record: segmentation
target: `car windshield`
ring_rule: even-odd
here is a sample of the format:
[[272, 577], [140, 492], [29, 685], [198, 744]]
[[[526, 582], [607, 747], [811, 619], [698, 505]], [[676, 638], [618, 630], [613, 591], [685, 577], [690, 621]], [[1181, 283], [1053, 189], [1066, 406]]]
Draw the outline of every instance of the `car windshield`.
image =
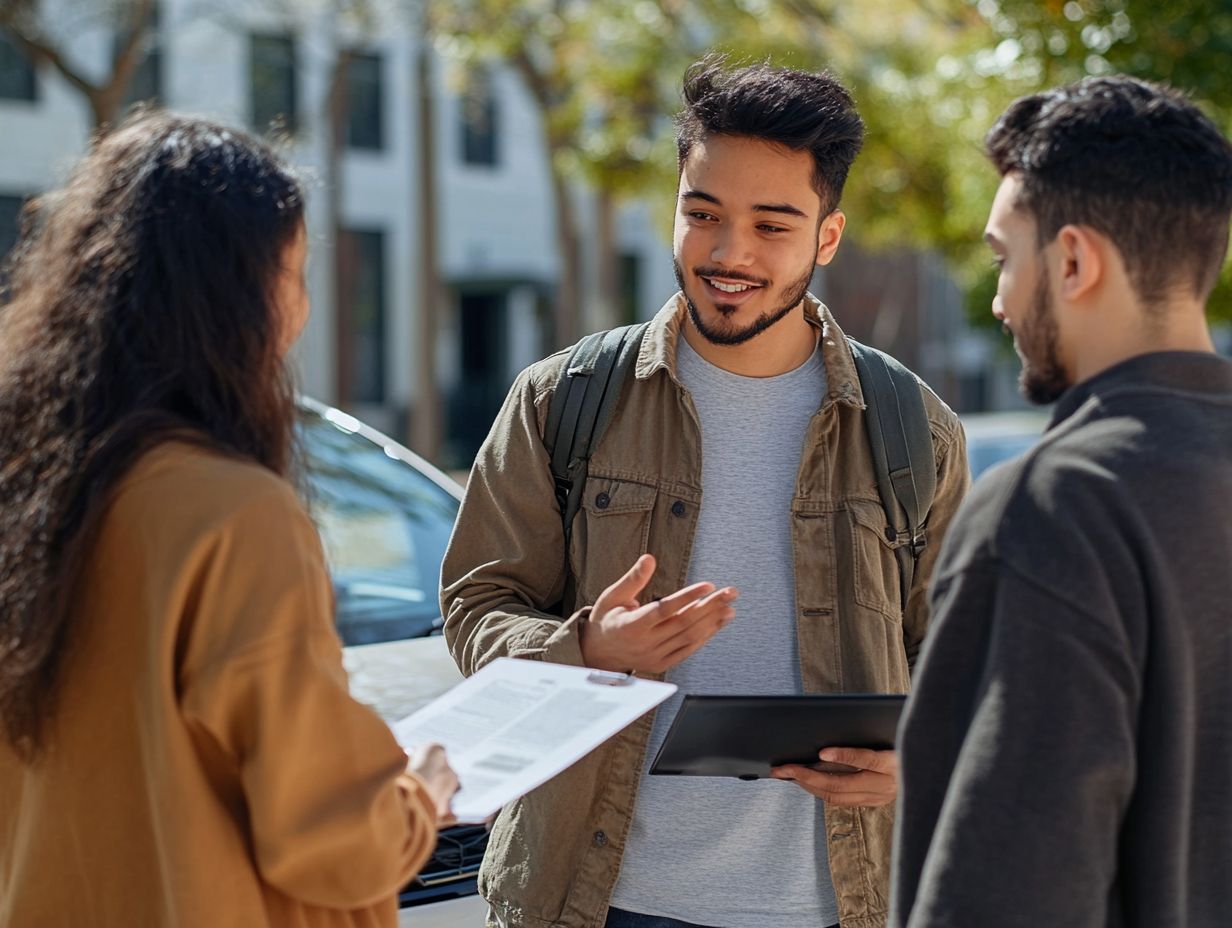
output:
[[334, 422], [310, 409], [300, 408], [300, 428], [308, 475], [308, 505], [322, 537], [337, 599], [337, 625], [345, 645], [368, 644], [427, 635], [441, 625], [437, 593], [440, 566], [459, 505], [455, 497], [409, 463], [387, 454], [385, 448], [351, 429], [342, 421]]

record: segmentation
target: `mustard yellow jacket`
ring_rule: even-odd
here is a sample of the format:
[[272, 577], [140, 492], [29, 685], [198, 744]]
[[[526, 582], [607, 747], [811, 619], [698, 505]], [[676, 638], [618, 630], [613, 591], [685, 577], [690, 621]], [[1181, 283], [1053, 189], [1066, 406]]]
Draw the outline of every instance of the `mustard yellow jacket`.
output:
[[263, 468], [180, 442], [166, 442], [142, 457], [117, 487], [83, 581], [48, 753], [28, 766], [0, 742], [0, 928], [138, 928], [374, 928], [397, 923], [396, 892], [428, 857], [435, 843], [435, 812], [420, 781], [404, 773], [407, 758], [377, 714], [350, 698], [334, 623], [332, 593], [317, 532], [288, 484]]
[[[684, 309], [677, 295], [653, 319], [620, 405], [591, 460], [584, 501], [573, 527], [568, 566], [578, 589], [567, 620], [548, 611], [566, 592], [562, 526], [542, 436], [550, 397], [567, 351], [534, 364], [517, 378], [475, 463], [442, 571], [442, 601], [448, 645], [464, 674], [471, 674], [498, 655], [582, 664], [576, 624], [586, 608], [645, 551], [654, 554], [659, 564], [645, 599], [659, 598], [684, 585], [701, 497], [699, 425], [692, 400], [677, 378], [675, 358]], [[930, 391], [924, 390], [936, 460], [937, 492], [928, 523], [928, 540], [907, 604], [901, 603], [899, 568], [885, 526], [863, 420], [865, 403], [847, 341], [824, 306], [810, 296], [803, 311], [819, 329], [829, 392], [808, 427], [790, 518], [795, 558], [798, 639], [802, 678], [807, 692], [905, 692], [928, 622], [926, 590], [941, 539], [969, 483], [964, 437], [956, 416]], [[648, 715], [549, 783], [504, 810], [494, 827], [480, 879], [481, 891], [502, 923], [510, 928], [601, 928], [630, 825], [652, 720]], [[893, 806], [854, 809], [826, 806], [830, 866], [844, 928], [883, 926], [888, 908]]]

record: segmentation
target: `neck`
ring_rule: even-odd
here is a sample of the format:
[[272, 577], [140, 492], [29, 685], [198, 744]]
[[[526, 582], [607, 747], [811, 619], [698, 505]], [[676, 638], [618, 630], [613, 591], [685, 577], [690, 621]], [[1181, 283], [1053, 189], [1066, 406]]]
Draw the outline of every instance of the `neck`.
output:
[[1089, 333], [1073, 356], [1073, 374], [1076, 382], [1081, 382], [1119, 363], [1149, 353], [1171, 351], [1214, 353], [1215, 348], [1205, 317], [1205, 307], [1197, 301], [1179, 301], [1147, 312], [1139, 310], [1132, 320], [1116, 320], [1117, 324], [1100, 326], [1099, 331]]
[[682, 334], [692, 349], [709, 363], [730, 373], [748, 377], [773, 377], [792, 371], [804, 364], [816, 349], [817, 329], [806, 320], [802, 303], [791, 312], [752, 339], [739, 345], [716, 345], [705, 338], [697, 329], [686, 310], [682, 324]]

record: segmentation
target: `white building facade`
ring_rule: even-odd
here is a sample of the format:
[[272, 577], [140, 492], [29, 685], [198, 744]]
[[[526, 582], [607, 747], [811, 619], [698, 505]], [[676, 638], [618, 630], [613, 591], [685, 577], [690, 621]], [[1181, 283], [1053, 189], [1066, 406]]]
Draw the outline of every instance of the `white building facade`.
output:
[[[160, 0], [155, 45], [134, 81], [134, 99], [151, 94], [166, 107], [263, 132], [278, 117], [292, 140], [288, 156], [309, 173], [310, 288], [314, 313], [297, 351], [302, 389], [326, 402], [341, 403], [390, 433], [405, 438], [416, 401], [421, 306], [420, 97], [416, 67], [425, 47], [411, 25], [391, 18], [367, 42], [324, 9], [298, 20], [238, 7], [207, 12], [195, 0]], [[436, 392], [444, 412], [441, 461], [465, 467], [517, 371], [550, 349], [551, 299], [559, 271], [550, 180], [538, 113], [527, 91], [511, 73], [499, 70], [463, 81], [461, 69], [428, 51], [432, 82], [436, 264], [441, 282], [434, 349]], [[60, 183], [86, 146], [93, 126], [87, 100], [48, 64], [34, 69], [12, 41], [0, 33], [0, 252], [7, 251], [16, 235], [16, 215], [25, 199]], [[622, 206], [616, 225], [626, 299], [613, 322], [650, 316], [675, 287], [663, 210], [671, 204]], [[67, 22], [75, 0], [60, 0], [65, 24], [64, 54], [88, 79], [100, 79], [110, 68], [117, 38], [107, 22]], [[349, 56], [344, 144], [331, 159], [328, 106], [331, 72], [342, 48]], [[583, 249], [594, 247], [582, 215]], [[348, 249], [345, 261], [334, 260], [336, 248]]]

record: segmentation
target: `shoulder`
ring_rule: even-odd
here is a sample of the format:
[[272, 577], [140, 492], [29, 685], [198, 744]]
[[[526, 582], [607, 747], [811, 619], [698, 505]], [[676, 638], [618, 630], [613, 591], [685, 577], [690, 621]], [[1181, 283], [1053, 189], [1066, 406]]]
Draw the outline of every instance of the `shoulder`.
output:
[[947, 446], [951, 445], [962, 436], [962, 428], [957, 414], [938, 396], [934, 390], [917, 375], [915, 375], [920, 388], [931, 432], [935, 441]]
[[530, 399], [536, 407], [547, 402], [550, 398], [564, 370], [567, 360], [575, 346], [569, 346], [533, 363], [521, 371], [514, 381], [511, 391]]
[[121, 524], [137, 522], [148, 529], [166, 522], [205, 533], [218, 533], [239, 525], [258, 535], [282, 533], [311, 525], [303, 505], [290, 483], [258, 463], [184, 440], [167, 440], [142, 455], [118, 484], [108, 519]]
[[1037, 445], [1020, 457], [994, 466], [974, 484], [962, 505], [946, 543], [947, 553], [945, 573], [985, 557], [1013, 566], [1015, 571], [1049, 589], [1074, 592], [1095, 581], [1091, 572], [1118, 572], [1117, 562], [1132, 563], [1132, 554], [1122, 550], [1129, 539], [1120, 526], [1126, 511], [1123, 488], [1115, 469], [1101, 465], [1099, 449], [1106, 437], [1099, 421], [1078, 416], [1049, 430]]
[[[885, 361], [892, 373], [905, 374], [917, 382], [938, 460], [950, 452], [958, 442], [960, 451], [966, 445], [962, 440], [962, 429], [957, 415], [921, 377], [888, 352], [857, 342], [846, 335], [837, 324], [827, 307], [810, 297], [806, 307], [821, 327], [823, 360], [828, 378], [833, 383], [847, 384], [854, 378], [860, 378], [860, 388], [865, 404], [870, 402], [869, 390], [854, 356], [857, 347], [866, 355], [879, 356]], [[893, 380], [901, 382], [896, 375]]]
[[[962, 427], [958, 416], [920, 376], [887, 353], [881, 352], [887, 357], [891, 358], [917, 382], [938, 460], [948, 454], [958, 442], [960, 451], [965, 448]], [[865, 393], [866, 402], [869, 394]]]

